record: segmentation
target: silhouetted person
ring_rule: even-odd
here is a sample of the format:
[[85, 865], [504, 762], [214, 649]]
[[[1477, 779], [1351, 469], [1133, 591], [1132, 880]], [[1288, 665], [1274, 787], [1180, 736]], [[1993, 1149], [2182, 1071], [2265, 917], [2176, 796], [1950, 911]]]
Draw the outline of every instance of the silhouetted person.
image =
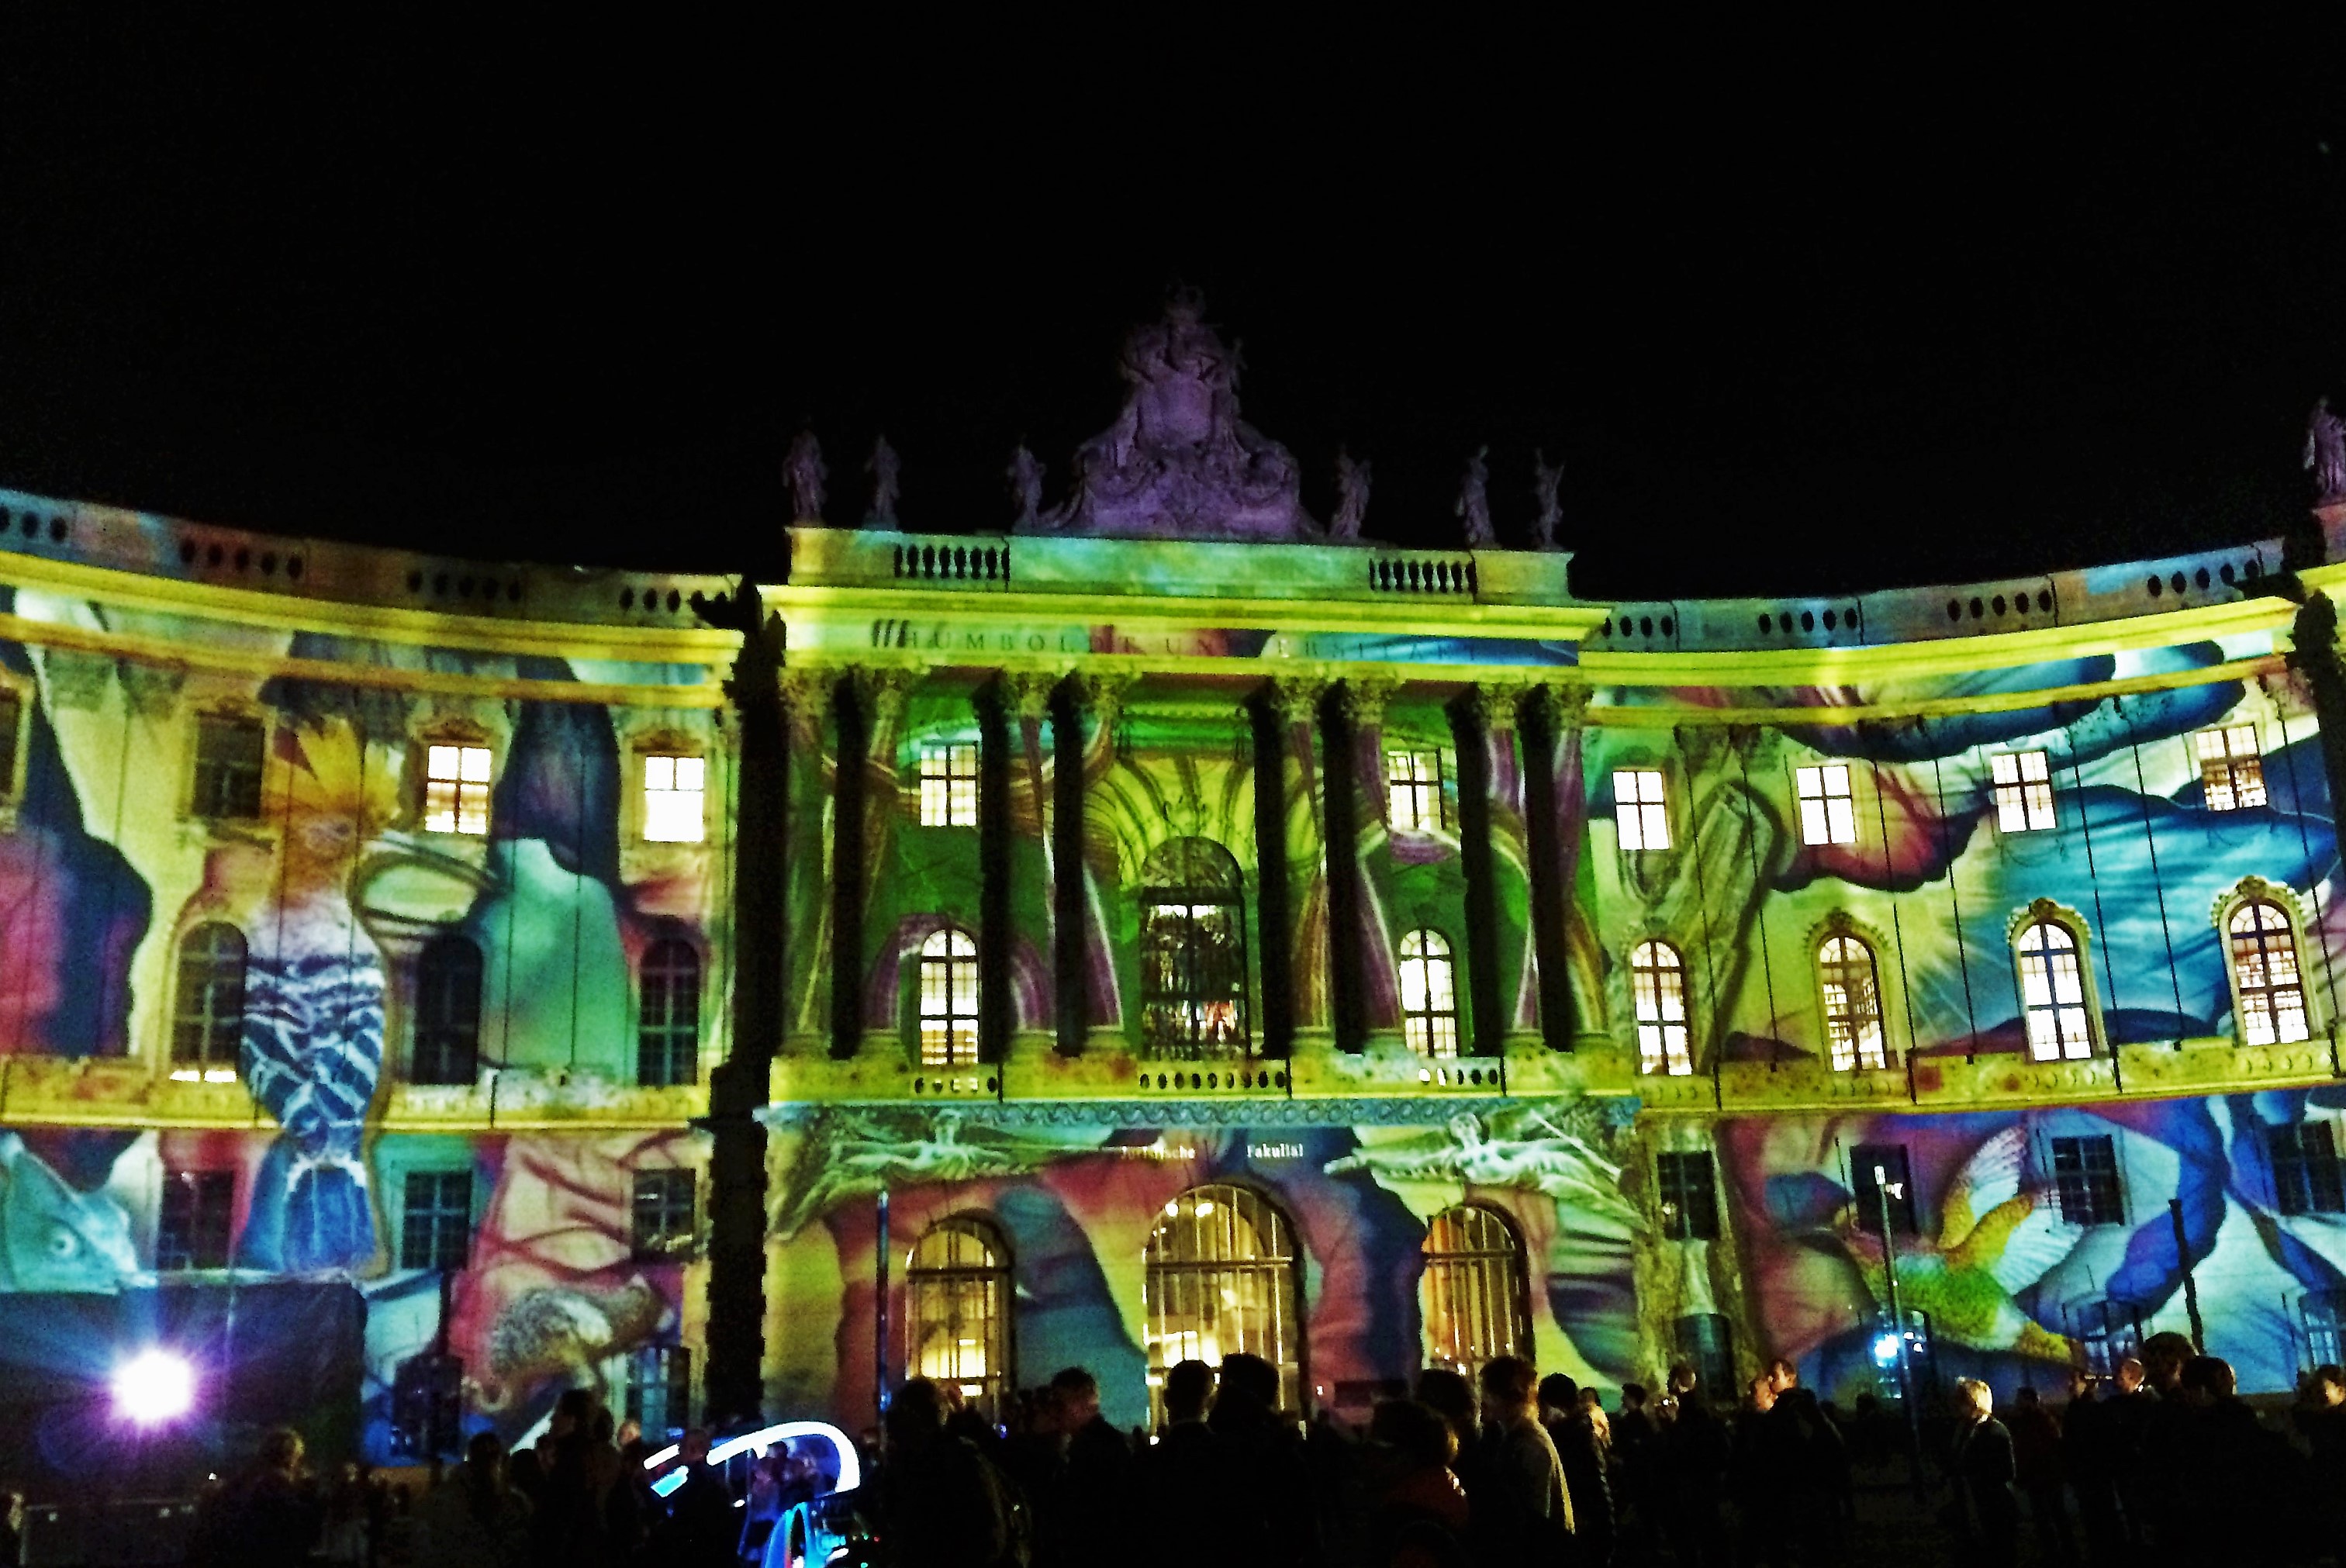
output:
[[1096, 1378], [1082, 1368], [1067, 1368], [1055, 1375], [1050, 1385], [1058, 1396], [1066, 1441], [1057, 1523], [1059, 1560], [1073, 1568], [1090, 1568], [1123, 1558], [1128, 1550], [1129, 1516], [1126, 1512], [1131, 1480], [1131, 1451], [1126, 1436], [1102, 1415]]
[[2128, 1549], [2140, 1549], [2147, 1543], [2152, 1525], [2151, 1479], [2145, 1460], [2147, 1437], [2160, 1403], [2157, 1394], [2148, 1386], [2147, 1369], [2142, 1360], [2131, 1357], [2121, 1359], [2114, 1374], [2115, 1392], [2106, 1400], [2098, 1420], [2103, 1423], [2106, 1453], [2113, 1467], [2123, 1513], [2123, 1527]]
[[2033, 1386], [2019, 1389], [2007, 1426], [2013, 1440], [2017, 1486], [2025, 1498], [2042, 1555], [2053, 1562], [2068, 1562], [2076, 1556], [2075, 1543], [2068, 1525], [2065, 1483], [2066, 1480], [2060, 1424]]
[[1260, 1562], [1281, 1564], [1309, 1562], [1316, 1555], [1309, 1472], [1297, 1428], [1280, 1411], [1281, 1380], [1278, 1369], [1256, 1355], [1234, 1352], [1220, 1362], [1218, 1392], [1207, 1424], [1227, 1446], [1230, 1462], [1248, 1481], [1243, 1502], [1233, 1503], [1246, 1515], [1239, 1522], [1240, 1532], [1262, 1543]]
[[1484, 1364], [1478, 1377], [1484, 1422], [1483, 1441], [1488, 1469], [1487, 1497], [1469, 1494], [1477, 1518], [1478, 1552], [1493, 1564], [1551, 1565], [1566, 1553], [1574, 1527], [1572, 1506], [1560, 1458], [1538, 1415], [1535, 1369], [1521, 1358], [1504, 1355]]
[[1450, 1466], [1458, 1450], [1455, 1434], [1444, 1415], [1418, 1400], [1382, 1400], [1372, 1416], [1366, 1458], [1372, 1497], [1366, 1560], [1371, 1568], [1468, 1568], [1476, 1562], [1471, 1552], [1471, 1505]]
[[299, 1432], [280, 1427], [264, 1436], [255, 1467], [245, 1482], [230, 1545], [234, 1559], [257, 1568], [286, 1568], [307, 1562], [321, 1533], [322, 1511], [305, 1466], [305, 1445]]
[[2118, 1466], [2116, 1434], [2110, 1407], [2097, 1396], [2094, 1380], [2081, 1368], [2071, 1372], [2069, 1401], [2062, 1416], [2061, 1455], [2063, 1469], [2076, 1502], [2088, 1556], [2097, 1568], [2119, 1563], [2127, 1551], [2117, 1491]]
[[1559, 1372], [1542, 1379], [1538, 1389], [1541, 1420], [1556, 1450], [1566, 1478], [1579, 1562], [1592, 1568], [1603, 1568], [1611, 1562], [1615, 1539], [1615, 1510], [1602, 1440], [1586, 1412], [1576, 1380]]
[[2329, 1496], [2346, 1495], [2346, 1370], [2332, 1363], [2317, 1368], [2305, 1380], [2300, 1403], [2294, 1408], [2291, 1418], [2308, 1447], [2317, 1485]]
[[1846, 1443], [1810, 1390], [1801, 1386], [1798, 1369], [1787, 1359], [1772, 1360], [1767, 1374], [1773, 1398], [1770, 1408], [1762, 1417], [1763, 1441], [1772, 1449], [1790, 1534], [1810, 1562], [1828, 1563], [1839, 1560], [1840, 1523], [1846, 1514], [1850, 1481]]
[[741, 1512], [736, 1511], [730, 1487], [723, 1474], [707, 1463], [712, 1438], [706, 1429], [692, 1429], [679, 1441], [679, 1459], [685, 1480], [666, 1500], [665, 1517], [652, 1532], [651, 1553], [658, 1561], [682, 1568], [707, 1568], [733, 1562], [742, 1531]]
[[881, 1490], [882, 1532], [898, 1568], [996, 1568], [1007, 1556], [1011, 1543], [1010, 1524], [1000, 1486], [974, 1444], [945, 1433], [945, 1401], [934, 1382], [914, 1378], [895, 1391], [884, 1419], [888, 1459]]
[[1727, 1562], [1727, 1553], [1720, 1512], [1730, 1439], [1721, 1421], [1710, 1411], [1692, 1363], [1679, 1360], [1669, 1369], [1668, 1384], [1676, 1412], [1666, 1430], [1664, 1447], [1668, 1477], [1666, 1516], [1669, 1534], [1679, 1568], [1704, 1568]]
[[1956, 1425], [1950, 1467], [1965, 1557], [1985, 1568], [2006, 1568], [2017, 1559], [2018, 1503], [2014, 1489], [2016, 1473], [2012, 1434], [1993, 1414], [1993, 1395], [1987, 1385], [1974, 1379], [1957, 1380], [1954, 1395]]
[[1738, 1519], [1741, 1562], [1775, 1567], [1789, 1562], [1791, 1494], [1777, 1435], [1768, 1420], [1778, 1399], [1772, 1379], [1764, 1373], [1749, 1381], [1747, 1400], [1733, 1425], [1726, 1488]]
[[415, 1512], [413, 1560], [438, 1568], [509, 1568], [524, 1560], [531, 1505], [507, 1483], [504, 1446], [495, 1432], [476, 1433], [468, 1444], [464, 1463], [427, 1494]]
[[1248, 1533], [1250, 1522], [1260, 1524], [1259, 1516], [1188, 1505], [1190, 1499], [1233, 1497], [1249, 1481], [1233, 1466], [1229, 1447], [1205, 1420], [1214, 1389], [1214, 1370], [1201, 1360], [1185, 1359], [1167, 1370], [1161, 1394], [1165, 1423], [1155, 1442], [1134, 1455], [1133, 1507], [1125, 1531], [1123, 1539], [1141, 1563], [1168, 1568], [1192, 1568], [1208, 1562], [1257, 1560], [1264, 1551], [1259, 1530]]

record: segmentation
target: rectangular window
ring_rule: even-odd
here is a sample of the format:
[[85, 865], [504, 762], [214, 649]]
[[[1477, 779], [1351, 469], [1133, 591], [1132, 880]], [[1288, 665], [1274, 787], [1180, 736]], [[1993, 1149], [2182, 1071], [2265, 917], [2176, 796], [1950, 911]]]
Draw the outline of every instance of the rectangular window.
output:
[[1671, 840], [1666, 806], [1664, 773], [1656, 769], [1618, 769], [1613, 775], [1619, 848], [1631, 850], [1669, 849]]
[[974, 827], [977, 825], [978, 785], [978, 747], [974, 744], [923, 744], [920, 757], [920, 824], [925, 827]]
[[0, 795], [13, 791], [16, 778], [16, 760], [20, 748], [24, 710], [22, 698], [15, 689], [0, 689]]
[[2346, 1359], [2346, 1290], [2309, 1291], [2301, 1299], [2310, 1360], [2316, 1366], [2337, 1365]]
[[2124, 1225], [2125, 1213], [2113, 1139], [2106, 1135], [2052, 1138], [2052, 1153], [2060, 1217], [2067, 1223], [2088, 1227]]
[[1391, 831], [1431, 833], [1443, 828], [1441, 752], [1437, 749], [1397, 749], [1385, 752], [1385, 770], [1388, 791], [1388, 817]]
[[1717, 1239], [1719, 1233], [1713, 1157], [1708, 1151], [1664, 1152], [1657, 1155], [1657, 1187], [1665, 1236], [1672, 1240]]
[[1902, 1145], [1857, 1145], [1851, 1159], [1851, 1186], [1858, 1226], [1878, 1236], [1882, 1228], [1882, 1194], [1887, 1188], [1891, 1226], [1897, 1235], [1917, 1234], [1916, 1207], [1905, 1146]]
[[636, 1257], [648, 1259], [668, 1257], [690, 1248], [696, 1237], [697, 1175], [689, 1169], [668, 1168], [634, 1173], [632, 1184], [632, 1245]]
[[234, 1172], [181, 1172], [166, 1173], [158, 1210], [156, 1262], [158, 1271], [227, 1268], [230, 1265], [235, 1186]]
[[404, 1181], [400, 1260], [403, 1268], [455, 1270], [466, 1268], [471, 1239], [473, 1176], [470, 1171], [410, 1172]]
[[2331, 1126], [2327, 1121], [2268, 1126], [2266, 1134], [2272, 1169], [2277, 1207], [2285, 1216], [2346, 1212], [2346, 1181], [2342, 1181]]
[[430, 744], [427, 748], [424, 829], [428, 832], [480, 836], [488, 832], [492, 755], [486, 747], [454, 744]]
[[1834, 764], [1797, 769], [1796, 773], [1802, 841], [1805, 845], [1850, 844], [1857, 839], [1850, 770], [1846, 765]]
[[658, 842], [701, 842], [705, 836], [704, 796], [706, 774], [706, 759], [697, 756], [655, 755], [644, 757], [644, 840]]
[[199, 717], [190, 811], [195, 817], [219, 820], [252, 820], [260, 817], [265, 728], [258, 719], [226, 716]]
[[2056, 825], [2048, 756], [2043, 749], [2021, 752], [1997, 754], [1990, 758], [1994, 801], [2000, 828], [2004, 832], [2052, 830]]
[[2207, 807], [2212, 810], [2229, 810], [2266, 806], [2267, 797], [2255, 725], [2241, 723], [2198, 732], [2194, 743], [2201, 770]]
[[637, 1421], [648, 1441], [678, 1435], [687, 1425], [690, 1380], [689, 1350], [683, 1347], [650, 1347], [637, 1350], [629, 1359], [624, 1411], [626, 1418]]

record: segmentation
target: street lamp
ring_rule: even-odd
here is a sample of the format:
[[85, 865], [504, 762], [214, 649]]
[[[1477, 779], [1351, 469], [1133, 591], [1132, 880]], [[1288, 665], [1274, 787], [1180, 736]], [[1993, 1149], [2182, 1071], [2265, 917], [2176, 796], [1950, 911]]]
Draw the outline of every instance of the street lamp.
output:
[[1918, 1502], [1923, 1492], [1921, 1465], [1920, 1420], [1912, 1372], [1910, 1339], [1900, 1300], [1891, 1205], [1892, 1197], [1904, 1198], [1904, 1182], [1891, 1182], [1885, 1166], [1877, 1163], [1873, 1167], [1882, 1237], [1889, 1310], [1895, 1348], [1902, 1402], [1905, 1410], [1909, 1444], [1910, 1479]]

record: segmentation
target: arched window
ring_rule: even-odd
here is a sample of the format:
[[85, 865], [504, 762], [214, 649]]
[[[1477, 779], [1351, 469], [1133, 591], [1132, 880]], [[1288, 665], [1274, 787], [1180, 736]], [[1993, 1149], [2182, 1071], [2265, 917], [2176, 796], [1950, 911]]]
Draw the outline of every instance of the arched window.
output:
[[992, 1227], [970, 1216], [941, 1220], [922, 1235], [911, 1251], [907, 1274], [907, 1376], [925, 1378], [958, 1389], [964, 1401], [992, 1417], [998, 1414], [1011, 1371], [1009, 1343], [1011, 1269], [1008, 1250]]
[[1888, 1064], [1875, 956], [1872, 948], [1861, 938], [1842, 932], [1825, 938], [1818, 950], [1821, 992], [1833, 1069], [1885, 1068]]
[[1143, 867], [1140, 933], [1143, 1036], [1151, 1055], [1188, 1060], [1245, 1056], [1250, 1054], [1243, 884], [1239, 866], [1226, 850], [1206, 839], [1173, 840], [1152, 851]]
[[215, 921], [196, 927], [182, 940], [178, 952], [172, 1040], [172, 1061], [217, 1082], [232, 1076], [238, 1064], [245, 993], [247, 945], [236, 927]]
[[976, 946], [967, 932], [950, 927], [934, 932], [923, 942], [919, 958], [921, 1062], [927, 1066], [970, 1065], [978, 1062], [978, 969]]
[[1641, 1073], [1688, 1075], [1693, 1070], [1688, 1035], [1684, 965], [1677, 950], [1667, 942], [1649, 940], [1631, 952], [1631, 981]]
[[1404, 1040], [1411, 1050], [1423, 1056], [1452, 1059], [1458, 1055], [1458, 1023], [1454, 964], [1449, 942], [1438, 932], [1426, 928], [1410, 932], [1402, 940], [1400, 956], [1400, 977]]
[[1458, 1371], [1472, 1380], [1483, 1364], [1502, 1355], [1529, 1355], [1531, 1347], [1526, 1302], [1526, 1272], [1523, 1246], [1505, 1218], [1492, 1209], [1467, 1204], [1435, 1215], [1423, 1243], [1424, 1266], [1420, 1292], [1428, 1364]]
[[639, 967], [638, 1083], [648, 1086], [690, 1084], [699, 1080], [700, 959], [691, 942], [675, 937], [654, 942], [646, 951]]
[[2086, 1059], [2093, 1054], [2094, 1042], [2086, 994], [2082, 957], [2076, 933], [2059, 921], [2045, 914], [2028, 923], [2014, 941], [2029, 1053], [2035, 1061]]
[[465, 938], [451, 933], [434, 938], [424, 948], [418, 963], [412, 1076], [414, 1083], [432, 1084], [470, 1084], [476, 1082], [484, 960], [477, 946]]
[[1283, 1408], [1300, 1410], [1301, 1323], [1298, 1309], [1297, 1257], [1287, 1216], [1256, 1192], [1229, 1185], [1194, 1187], [1167, 1204], [1147, 1244], [1143, 1308], [1152, 1406], [1158, 1404], [1164, 1372], [1180, 1360], [1195, 1359], [1217, 1365], [1227, 1353], [1246, 1352], [1261, 1358], [1280, 1369]]
[[2280, 903], [2269, 898], [2252, 897], [2234, 907], [2228, 922], [2239, 1031], [2244, 1044], [2265, 1044], [2307, 1040], [2310, 1031], [2293, 921]]

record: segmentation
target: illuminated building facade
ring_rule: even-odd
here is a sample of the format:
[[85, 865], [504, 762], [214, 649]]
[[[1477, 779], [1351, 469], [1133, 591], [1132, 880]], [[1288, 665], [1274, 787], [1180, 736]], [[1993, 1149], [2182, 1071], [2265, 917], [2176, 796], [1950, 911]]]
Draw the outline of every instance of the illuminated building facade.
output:
[[[8, 494], [0, 710], [9, 738], [0, 990], [9, 1288], [18, 1292], [258, 1289], [280, 1278], [347, 1281], [363, 1299], [363, 1446], [396, 1458], [399, 1369], [445, 1342], [469, 1420], [525, 1436], [565, 1386], [592, 1383], [651, 1427], [748, 1410], [868, 1424], [882, 1385], [925, 1373], [990, 1404], [1070, 1363], [1095, 1370], [1111, 1419], [1137, 1423], [1169, 1362], [1249, 1349], [1281, 1367], [1296, 1404], [1355, 1415], [1421, 1369], [1517, 1351], [1606, 1390], [1690, 1358], [1719, 1385], [1780, 1352], [1843, 1397], [1879, 1376], [1885, 1223], [1939, 1373], [2040, 1383], [2187, 1319], [2187, 1259], [2209, 1342], [2257, 1390], [2337, 1355], [2346, 1268], [2331, 712], [2345, 695], [2319, 541], [1964, 586], [1813, 599], [1580, 603], [1557, 551], [1394, 548], [1359, 540], [1360, 483], [1327, 528], [1303, 514], [1289, 454], [1238, 421], [1229, 357], [1184, 310], [1127, 350], [1131, 401], [1047, 513], [1022, 461], [1018, 525], [992, 536], [821, 525], [819, 460], [801, 451], [786, 582], [538, 573], [277, 540]], [[1474, 472], [1460, 514], [1487, 527]]]

